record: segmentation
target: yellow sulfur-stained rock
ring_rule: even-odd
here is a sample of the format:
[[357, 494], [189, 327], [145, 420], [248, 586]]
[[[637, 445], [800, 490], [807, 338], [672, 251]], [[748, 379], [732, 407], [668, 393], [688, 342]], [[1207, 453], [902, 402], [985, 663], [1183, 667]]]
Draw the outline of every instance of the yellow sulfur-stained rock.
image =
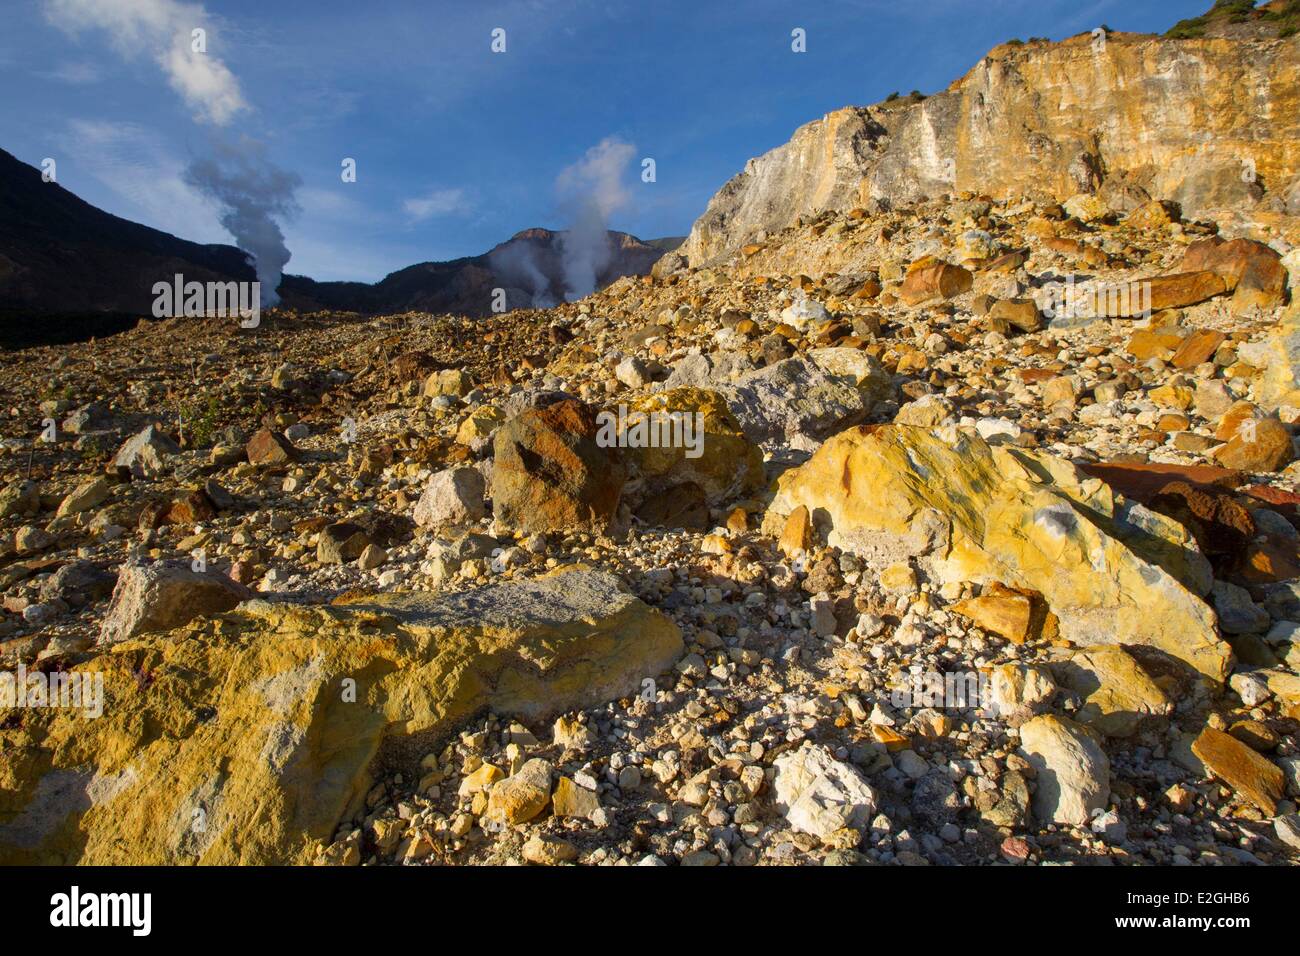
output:
[[498, 584], [455, 595], [401, 594], [362, 597], [340, 606], [309, 607], [253, 601], [217, 618], [195, 621], [160, 637], [120, 642], [75, 669], [104, 676], [103, 715], [93, 720], [72, 709], [30, 710], [20, 722], [0, 721], [0, 860], [11, 863], [83, 864], [267, 864], [312, 862], [342, 822], [361, 810], [381, 765], [417, 771], [418, 758], [475, 713], [487, 709], [532, 721], [633, 693], [645, 678], [667, 669], [683, 650], [680, 632], [671, 620], [630, 594], [609, 574], [578, 567], [542, 579]]
[[1168, 715], [1172, 708], [1172, 703], [1166, 693], [1126, 650], [1116, 645], [1099, 645], [1081, 650], [1059, 669], [1063, 684], [1078, 694], [1085, 702], [1075, 716], [1081, 722], [1087, 724], [1107, 736], [1128, 736], [1134, 733], [1143, 717]]
[[552, 798], [552, 807], [554, 815], [558, 817], [573, 817], [587, 819], [600, 807], [599, 798], [595, 792], [578, 786], [569, 777], [560, 777], [556, 784]]
[[475, 442], [489, 438], [495, 429], [505, 421], [505, 413], [499, 408], [495, 406], [483, 406], [472, 411], [461, 423], [457, 431], [456, 438], [457, 443], [471, 447]]
[[[632, 469], [632, 476], [641, 478], [650, 490], [658, 490], [692, 482], [701, 488], [710, 504], [756, 492], [763, 487], [765, 479], [762, 454], [758, 447], [747, 439], [722, 396], [714, 391], [692, 387], [680, 387], [635, 400], [628, 409], [625, 459]], [[646, 440], [632, 441], [641, 428]], [[651, 438], [656, 439], [653, 447], [648, 443]]]
[[1002, 583], [1039, 592], [1058, 619], [1062, 638], [1085, 646], [1100, 642], [1150, 645], [1217, 681], [1225, 679], [1232, 651], [1216, 634], [1214, 613], [1201, 598], [1211, 584], [1208, 564], [1183, 526], [1121, 497], [1103, 482], [1084, 475], [1066, 461], [1008, 446], [990, 446], [972, 433], [953, 428], [934, 431], [903, 426], [852, 427], [824, 443], [807, 463], [782, 475], [764, 527], [801, 508], [807, 508], [819, 539], [882, 564], [911, 557], [922, 561], [934, 582]]
[[499, 823], [514, 825], [526, 822], [539, 815], [550, 801], [552, 765], [539, 757], [526, 761], [515, 774], [495, 784], [489, 792], [486, 815], [489, 820]]

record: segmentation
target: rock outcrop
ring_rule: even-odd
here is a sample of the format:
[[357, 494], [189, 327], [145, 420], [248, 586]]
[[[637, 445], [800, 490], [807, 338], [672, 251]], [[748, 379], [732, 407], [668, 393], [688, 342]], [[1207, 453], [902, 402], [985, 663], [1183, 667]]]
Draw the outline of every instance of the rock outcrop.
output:
[[[1078, 194], [1097, 194], [1105, 205], [1124, 213], [1151, 199], [1176, 201], [1188, 217], [1284, 209], [1300, 170], [1300, 39], [1175, 39], [1110, 32], [1102, 42], [1087, 33], [1056, 43], [1041, 41], [995, 47], [963, 77], [938, 94], [838, 110], [797, 130], [789, 142], [753, 160], [715, 195], [680, 250], [693, 266], [709, 262], [805, 217], [827, 210], [844, 211], [880, 200], [895, 203], [929, 195], [972, 191], [998, 197], [1039, 194], [1062, 201]], [[1243, 90], [1250, 90], [1251, 109], [1243, 109]]]
[[683, 648], [677, 625], [627, 592], [607, 573], [578, 569], [539, 579], [497, 585], [442, 598], [413, 593], [359, 598], [344, 606], [311, 607], [253, 602], [236, 612], [195, 622], [160, 641], [124, 641], [76, 669], [103, 675], [104, 716], [89, 720], [76, 711], [46, 710], [0, 728], [0, 861], [29, 863], [138, 864], [307, 862], [364, 803], [377, 766], [405, 765], [440, 742], [457, 723], [486, 708], [531, 720], [630, 693], [671, 665]]
[[819, 533], [831, 545], [879, 560], [921, 559], [939, 582], [1000, 583], [1038, 591], [1059, 620], [1062, 636], [1076, 644], [1131, 643], [1152, 645], [1218, 682], [1226, 678], [1232, 652], [1216, 635], [1214, 611], [1201, 599], [1210, 586], [1208, 564], [1184, 526], [1119, 496], [1100, 480], [1089, 479], [1068, 462], [996, 445], [954, 428], [939, 432], [903, 426], [855, 427], [828, 440], [807, 463], [783, 475], [763, 527], [777, 535], [788, 513], [806, 506]]

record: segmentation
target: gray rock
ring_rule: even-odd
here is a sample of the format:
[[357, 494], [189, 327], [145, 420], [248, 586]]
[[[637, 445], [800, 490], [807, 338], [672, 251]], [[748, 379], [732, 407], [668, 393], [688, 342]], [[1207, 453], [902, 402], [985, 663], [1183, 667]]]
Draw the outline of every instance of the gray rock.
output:
[[1245, 634], [1260, 633], [1267, 630], [1270, 624], [1270, 615], [1266, 609], [1256, 604], [1245, 589], [1226, 581], [1214, 580], [1211, 593], [1212, 601], [1222, 630], [1230, 634]]
[[169, 458], [180, 453], [180, 447], [152, 424], [124, 442], [111, 463], [112, 468], [127, 472], [135, 478], [152, 478], [161, 476], [170, 469]]
[[793, 445], [807, 451], [830, 435], [863, 420], [870, 412], [872, 403], [864, 392], [845, 379], [829, 375], [813, 362], [802, 358], [791, 358], [742, 376], [736, 384], [718, 386], [747, 438], [756, 444], [770, 446]]
[[356, 559], [373, 543], [369, 535], [358, 525], [347, 521], [334, 523], [324, 528], [319, 534], [317, 542], [317, 561], [323, 564], [344, 564]]
[[955, 785], [947, 771], [941, 768], [933, 768], [918, 780], [914, 789], [911, 806], [914, 816], [922, 823], [936, 831], [953, 822], [960, 808], [960, 802]]
[[1053, 822], [1077, 826], [1087, 825], [1096, 810], [1104, 810], [1109, 800], [1109, 761], [1096, 734], [1088, 728], [1071, 720], [1054, 715], [1042, 715], [1026, 722], [1020, 729], [1022, 751], [1036, 771], [1037, 788], [1033, 801], [1034, 813], [1040, 822]]
[[73, 561], [62, 566], [42, 584], [40, 595], [44, 601], [62, 600], [72, 607], [80, 607], [94, 602], [111, 593], [116, 582], [116, 575], [89, 561]]
[[485, 501], [486, 485], [482, 473], [476, 468], [469, 466], [455, 466], [436, 473], [430, 477], [413, 513], [413, 519], [418, 526], [432, 528], [462, 527], [483, 517], [487, 514]]
[[197, 573], [187, 563], [167, 561], [146, 565], [129, 563], [121, 569], [100, 634], [100, 643], [116, 643], [143, 633], [166, 630], [183, 624], [197, 617], [213, 615], [229, 610], [250, 596], [248, 589], [212, 569]]

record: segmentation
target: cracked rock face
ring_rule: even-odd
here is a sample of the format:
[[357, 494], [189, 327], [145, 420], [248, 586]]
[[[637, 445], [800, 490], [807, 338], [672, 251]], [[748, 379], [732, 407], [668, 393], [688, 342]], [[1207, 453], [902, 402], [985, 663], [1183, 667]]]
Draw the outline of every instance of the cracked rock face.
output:
[[[1145, 199], [1174, 200], [1189, 217], [1252, 210], [1260, 203], [1267, 182], [1284, 209], [1300, 173], [1300, 158], [1291, 146], [1300, 135], [1300, 47], [1292, 40], [1262, 44], [1230, 39], [1176, 40], [1135, 34], [1111, 34], [1100, 48], [1088, 34], [1053, 44], [1000, 45], [947, 89], [920, 101], [913, 98], [835, 111], [798, 129], [789, 142], [753, 160], [715, 196], [680, 250], [694, 266], [708, 263], [793, 222], [826, 210], [846, 211], [878, 199], [897, 202], [972, 189], [997, 197], [1037, 193], [1060, 201], [1096, 191], [1124, 212]], [[1237, 96], [1243, 84], [1269, 106], [1244, 115]]]

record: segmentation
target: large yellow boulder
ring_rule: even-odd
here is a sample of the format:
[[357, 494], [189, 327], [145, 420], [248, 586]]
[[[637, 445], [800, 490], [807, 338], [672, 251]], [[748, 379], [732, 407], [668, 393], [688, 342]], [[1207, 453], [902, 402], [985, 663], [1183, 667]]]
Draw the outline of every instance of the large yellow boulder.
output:
[[999, 583], [1040, 592], [1059, 621], [1061, 636], [1075, 644], [1119, 643], [1152, 645], [1218, 682], [1226, 677], [1232, 651], [1217, 635], [1214, 612], [1201, 598], [1212, 583], [1208, 565], [1184, 526], [1122, 498], [1103, 482], [1084, 475], [1068, 462], [1008, 446], [990, 446], [973, 433], [952, 427], [935, 430], [889, 425], [852, 428], [829, 439], [807, 463], [782, 475], [764, 523], [764, 532], [779, 534], [786, 516], [801, 506], [808, 508], [819, 538], [882, 564], [915, 557], [937, 582]]
[[680, 632], [670, 619], [626, 592], [610, 574], [579, 568], [539, 579], [494, 585], [457, 595], [403, 594], [367, 598], [342, 606], [306, 607], [253, 601], [216, 618], [195, 621], [158, 638], [121, 642], [75, 670], [103, 674], [103, 714], [94, 720], [73, 709], [26, 710], [20, 720], [0, 719], [0, 862], [54, 864], [269, 864], [310, 862], [339, 826], [363, 810], [367, 792], [382, 775], [399, 771], [415, 777], [417, 761], [462, 722], [483, 709], [534, 720], [635, 692], [643, 680], [668, 668], [683, 650]]

